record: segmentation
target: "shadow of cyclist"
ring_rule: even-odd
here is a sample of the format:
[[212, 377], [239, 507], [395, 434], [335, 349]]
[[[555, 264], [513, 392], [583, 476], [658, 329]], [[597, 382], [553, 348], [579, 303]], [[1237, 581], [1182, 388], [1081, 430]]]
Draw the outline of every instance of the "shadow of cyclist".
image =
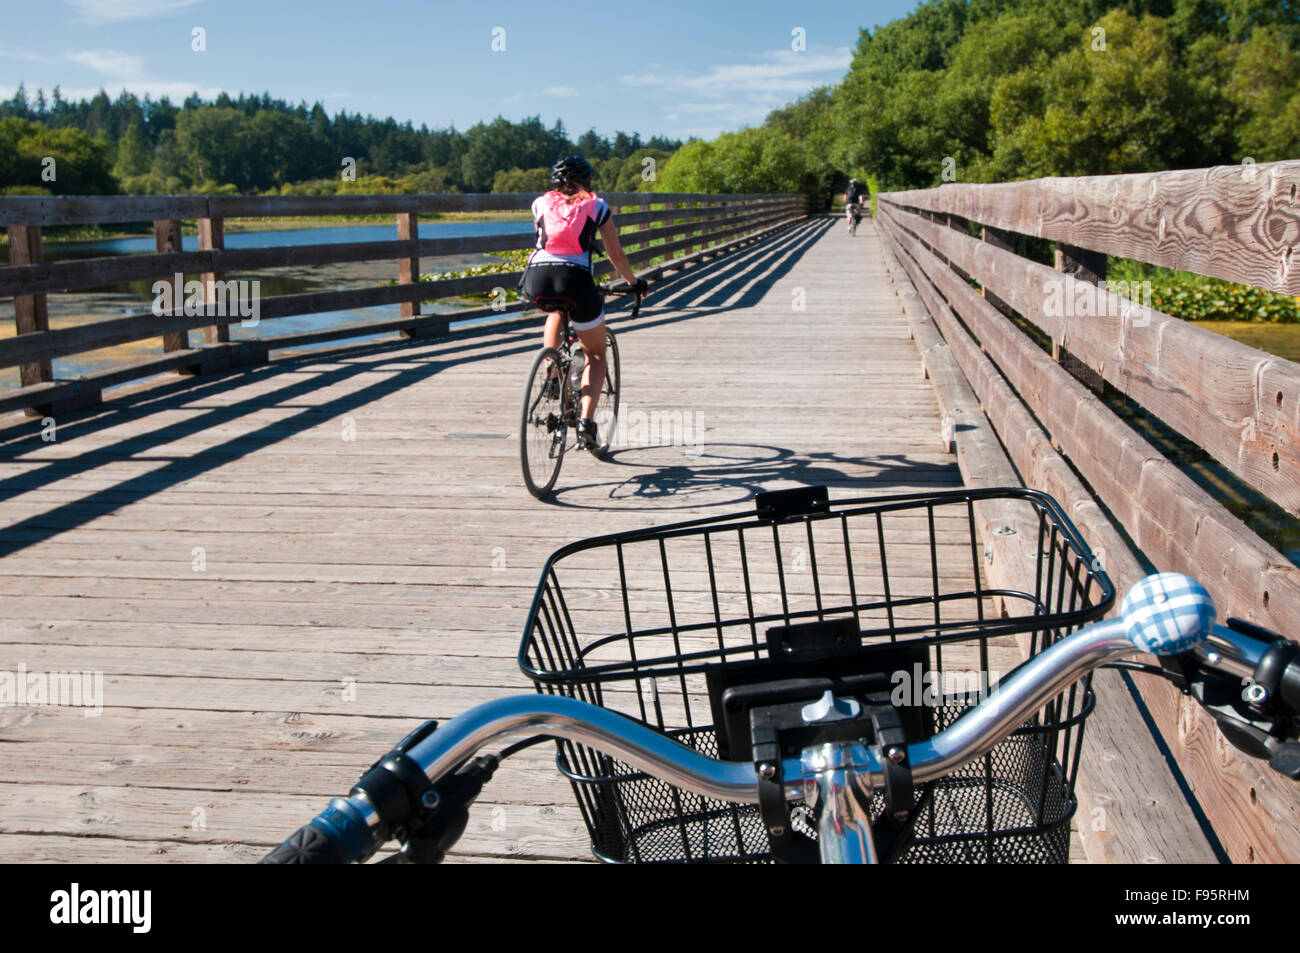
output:
[[[608, 486], [608, 499], [620, 501], [620, 509], [627, 508], [627, 501], [645, 500], [647, 509], [683, 509], [702, 505], [707, 494], [707, 505], [747, 502], [758, 492], [793, 485], [828, 485], [849, 491], [877, 494], [895, 491], [958, 488], [964, 484], [956, 464], [939, 464], [895, 454], [852, 458], [831, 452], [800, 453], [780, 446], [753, 444], [707, 444], [697, 447], [661, 444], [613, 450], [602, 465], [634, 469], [642, 472], [612, 474], [610, 480], [570, 486], [555, 491], [551, 501], [557, 505], [588, 509], [600, 507], [569, 502], [565, 498], [577, 492]], [[663, 460], [671, 454], [682, 454], [686, 459], [680, 463]]]

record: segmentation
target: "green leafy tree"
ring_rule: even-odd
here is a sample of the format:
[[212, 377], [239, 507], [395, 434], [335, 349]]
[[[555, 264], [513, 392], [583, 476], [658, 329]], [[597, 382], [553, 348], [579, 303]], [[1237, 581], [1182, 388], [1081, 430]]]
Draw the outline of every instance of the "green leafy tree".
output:
[[36, 122], [14, 118], [0, 120], [0, 152], [5, 155], [0, 161], [0, 186], [13, 195], [18, 188], [28, 194], [82, 195], [87, 194], [114, 194], [118, 184], [112, 176], [108, 140], [93, 138], [80, 130], [69, 128], [51, 130]]
[[610, 165], [617, 163], [616, 174], [607, 174], [607, 166], [602, 166], [598, 175], [598, 184], [604, 191], [629, 192], [645, 192], [654, 191], [659, 177], [664, 166], [672, 153], [667, 150], [649, 147], [642, 147], [621, 160], [615, 156], [608, 160]]
[[118, 143], [116, 160], [113, 169], [114, 176], [121, 180], [131, 177], [147, 174], [152, 160], [150, 144], [141, 126], [137, 123], [131, 125]]
[[446, 193], [455, 191], [450, 173], [447, 169], [434, 166], [411, 173], [399, 180], [404, 191], [415, 193]]
[[236, 109], [227, 107], [202, 107], [182, 112], [177, 119], [176, 143], [196, 181], [238, 182], [243, 179], [244, 158], [240, 153], [240, 147], [245, 143], [240, 133], [246, 120], [243, 113]]
[[1300, 157], [1300, 57], [1283, 27], [1268, 25], [1254, 31], [1249, 41], [1242, 46], [1237, 56], [1228, 86], [1228, 96], [1243, 110], [1242, 123], [1239, 129], [1239, 149], [1242, 156], [1250, 156], [1260, 162]]
[[802, 186], [806, 169], [803, 150], [789, 135], [767, 127], [760, 127], [722, 135], [711, 142], [693, 141], [686, 144], [665, 163], [656, 191], [692, 191], [718, 193], [796, 192]]
[[240, 124], [235, 134], [234, 148], [239, 160], [233, 167], [233, 175], [219, 180], [232, 182], [241, 190], [262, 189], [308, 178], [325, 171], [328, 159], [317, 152], [310, 127], [303, 119], [283, 113], [266, 110], [258, 112]]
[[987, 178], [1098, 174], [1146, 171], [1213, 164], [1230, 146], [1205, 134], [1219, 127], [1213, 119], [1229, 105], [1212, 87], [1197, 81], [1177, 60], [1164, 19], [1149, 16], [1140, 20], [1119, 9], [1101, 18], [1096, 25], [1105, 30], [1105, 49], [1097, 49], [1086, 32], [1077, 47], [1055, 58], [1047, 67], [1024, 68], [998, 83], [990, 108], [992, 155], [983, 168]]
[[531, 193], [540, 194], [549, 188], [550, 167], [544, 166], [526, 170], [515, 168], [496, 172], [493, 180], [492, 193]]

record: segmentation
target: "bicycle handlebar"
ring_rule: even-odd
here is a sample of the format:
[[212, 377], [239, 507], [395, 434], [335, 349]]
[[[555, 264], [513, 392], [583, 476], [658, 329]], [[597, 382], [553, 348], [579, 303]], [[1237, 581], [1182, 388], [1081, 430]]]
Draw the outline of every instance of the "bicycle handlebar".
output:
[[633, 294], [633, 301], [630, 318], [634, 319], [638, 317], [644, 294], [638, 294], [636, 286], [623, 281], [617, 285], [603, 286], [598, 286], [600, 293], [607, 298], [614, 295]]
[[[917, 783], [941, 778], [990, 750], [1059, 692], [1108, 661], [1143, 652], [1159, 655], [1183, 654], [1205, 645], [1213, 630], [1216, 644], [1234, 644], [1232, 658], [1242, 664], [1262, 651], [1246, 644], [1245, 637], [1214, 626], [1215, 608], [1211, 597], [1195, 579], [1176, 573], [1160, 573], [1140, 581], [1126, 594], [1118, 617], [1090, 625], [1054, 643], [998, 682], [981, 702], [963, 713], [951, 726], [928, 740], [907, 745], [907, 760]], [[757, 803], [759, 796], [754, 764], [714, 760], [620, 714], [566, 696], [541, 694], [502, 698], [479, 705], [420, 738], [404, 754], [434, 783], [452, 774], [485, 746], [522, 732], [559, 739], [594, 748], [674, 786], [705, 797], [740, 803]], [[348, 799], [336, 798], [325, 811], [264, 859], [264, 863], [362, 861], [383, 844], [386, 827], [375, 807], [356, 788]], [[884, 783], [884, 753], [861, 742], [848, 747], [848, 762], [837, 766], [855, 771], [874, 788]], [[787, 800], [802, 799], [816, 766], [805, 766], [802, 758], [783, 759], [782, 772]], [[322, 837], [333, 845], [326, 850]]]

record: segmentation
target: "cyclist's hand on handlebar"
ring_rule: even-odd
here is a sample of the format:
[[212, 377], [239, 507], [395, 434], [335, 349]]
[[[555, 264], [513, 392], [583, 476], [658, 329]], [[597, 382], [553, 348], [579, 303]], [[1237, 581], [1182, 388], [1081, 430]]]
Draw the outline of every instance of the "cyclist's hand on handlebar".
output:
[[634, 293], [639, 297], [644, 297], [648, 292], [648, 283], [644, 278], [638, 277], [631, 283]]

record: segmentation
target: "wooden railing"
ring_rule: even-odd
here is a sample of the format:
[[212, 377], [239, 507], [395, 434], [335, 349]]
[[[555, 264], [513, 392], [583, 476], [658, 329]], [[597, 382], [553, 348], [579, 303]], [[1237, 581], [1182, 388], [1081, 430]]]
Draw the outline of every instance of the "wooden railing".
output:
[[[1211, 590], [1222, 618], [1235, 615], [1300, 638], [1300, 569], [1246, 526], [1118, 416], [1101, 394], [1103, 380], [1205, 450], [1231, 473], [1294, 515], [1300, 514], [1300, 366], [1118, 296], [1099, 286], [1110, 254], [1300, 296], [1300, 262], [1292, 253], [1300, 238], [1300, 161], [1194, 171], [974, 185], [880, 194], [877, 213], [884, 242], [915, 288], [1023, 482], [1056, 495], [1075, 518], [1121, 590], [1146, 573], [1148, 566], [1195, 575]], [[1221, 843], [1233, 861], [1300, 861], [1300, 812], [1295, 785], [1227, 745], [1199, 706], [1159, 679], [1137, 677], [1135, 683]], [[1013, 253], [1014, 233], [1057, 243], [1055, 269]], [[1003, 576], [1015, 575], [1015, 541], [1001, 541]], [[1053, 342], [1049, 352], [1008, 316], [1013, 313]]]
[[[521, 303], [421, 316], [420, 302], [515, 286], [520, 271], [419, 283], [421, 264], [443, 256], [524, 248], [532, 243], [528, 234], [420, 239], [419, 216], [441, 212], [527, 211], [533, 194], [394, 195], [244, 197], [238, 196], [0, 198], [0, 225], [9, 229], [10, 265], [0, 268], [0, 297], [14, 296], [16, 337], [0, 342], [0, 368], [19, 366], [21, 387], [0, 396], [0, 413], [22, 407], [36, 413], [98, 401], [106, 387], [169, 371], [202, 371], [265, 360], [268, 350], [361, 335], [397, 332], [413, 337], [448, 333], [449, 322], [508, 314], [525, 309]], [[799, 195], [719, 195], [684, 193], [607, 193], [630, 262], [647, 278], [762, 236], [806, 215], [805, 199]], [[255, 340], [230, 341], [229, 326], [242, 320], [222, 297], [224, 275], [274, 268], [384, 260], [396, 260], [395, 285], [264, 297], [258, 301], [258, 321], [391, 304], [400, 304], [400, 318], [290, 335], [258, 335]], [[139, 280], [174, 279], [177, 274], [201, 281], [205, 303], [201, 313], [186, 314], [184, 307], [156, 308], [75, 327], [49, 329], [46, 295]], [[224, 222], [230, 218], [395, 215], [398, 237], [393, 241], [224, 249]], [[51, 263], [41, 262], [42, 227], [153, 222], [156, 253]], [[163, 338], [163, 355], [56, 381], [52, 359], [156, 337]], [[199, 251], [182, 251], [181, 228], [186, 219], [197, 222]], [[203, 344], [191, 348], [188, 332], [202, 330]], [[606, 258], [596, 265], [597, 275], [613, 271]], [[184, 301], [179, 289], [172, 303]]]

